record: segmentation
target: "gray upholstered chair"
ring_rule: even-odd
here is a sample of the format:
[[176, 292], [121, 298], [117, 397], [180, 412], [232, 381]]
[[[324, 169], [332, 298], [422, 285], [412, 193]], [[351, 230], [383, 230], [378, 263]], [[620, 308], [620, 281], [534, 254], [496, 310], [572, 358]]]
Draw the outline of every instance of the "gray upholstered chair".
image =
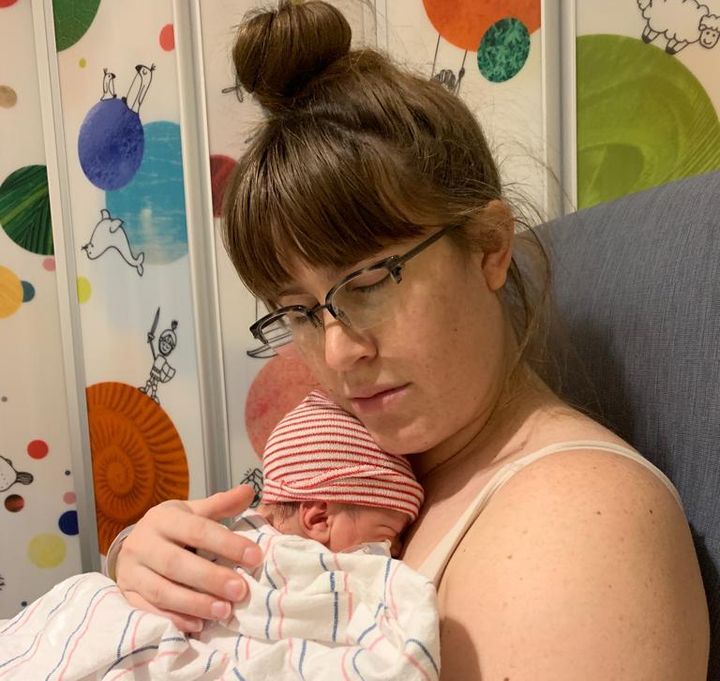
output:
[[574, 404], [587, 405], [671, 478], [680, 492], [695, 540], [710, 609], [712, 641], [709, 680], [720, 680], [720, 369], [720, 172], [671, 183], [574, 214], [540, 228], [540, 237], [552, 256], [556, 318], [562, 320], [551, 335], [551, 352], [563, 377], [564, 393]]

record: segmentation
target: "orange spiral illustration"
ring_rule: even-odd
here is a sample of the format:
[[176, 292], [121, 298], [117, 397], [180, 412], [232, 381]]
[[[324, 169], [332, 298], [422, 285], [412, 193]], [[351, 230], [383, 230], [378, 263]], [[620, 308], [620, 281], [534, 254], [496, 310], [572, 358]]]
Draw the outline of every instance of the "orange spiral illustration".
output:
[[189, 479], [187, 460], [182, 442], [171, 420], [161, 406], [132, 386], [115, 382], [94, 384], [87, 389], [87, 400], [99, 545], [102, 553], [106, 554], [111, 542], [120, 530], [140, 519], [149, 508], [166, 499], [188, 499]]

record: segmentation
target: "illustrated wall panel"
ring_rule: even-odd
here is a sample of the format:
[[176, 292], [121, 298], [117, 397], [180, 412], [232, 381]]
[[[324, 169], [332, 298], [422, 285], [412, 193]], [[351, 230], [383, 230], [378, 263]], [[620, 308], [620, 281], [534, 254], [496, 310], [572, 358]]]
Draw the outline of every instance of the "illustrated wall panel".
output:
[[54, 12], [71, 221], [66, 228], [75, 248], [97, 516], [100, 550], [104, 553], [117, 532], [140, 517], [151, 506], [164, 499], [203, 496], [206, 492], [187, 231], [172, 1], [146, 2], [135, 0], [119, 3], [106, 0], [55, 0]]
[[552, 159], [559, 153], [557, 140], [548, 136], [547, 131], [559, 121], [548, 121], [545, 104], [546, 70], [555, 66], [543, 64], [543, 36], [545, 29], [541, 24], [541, 0], [413, 0], [405, 2], [387, 2], [387, 47], [393, 57], [424, 75], [438, 79], [462, 98], [477, 117], [500, 164], [501, 175], [511, 194], [517, 193], [519, 199], [551, 216], [557, 209], [560, 188], [550, 177], [549, 171], [559, 172]]
[[603, 3], [577, 2], [577, 69], [578, 203], [581, 208], [676, 179], [711, 171], [720, 167], [720, 0], [607, 0]]
[[52, 227], [49, 214], [48, 187], [31, 7], [29, 0], [0, 3], [0, 545], [0, 619], [10, 617], [61, 580], [80, 571], [78, 523], [69, 434]]
[[[227, 396], [232, 478], [234, 483], [247, 482], [260, 486], [259, 457], [270, 430], [282, 416], [299, 402], [312, 386], [312, 379], [301, 363], [278, 357], [270, 359], [249, 358], [245, 351], [253, 349], [253, 340], [247, 329], [265, 310], [242, 285], [217, 235], [216, 242], [226, 392]], [[234, 88], [235, 84], [230, 53], [233, 45], [235, 28], [246, 12], [265, 3], [248, 0], [243, 1], [220, 0], [200, 5], [211, 169], [216, 220], [215, 229], [219, 229], [219, 210], [223, 188], [255, 125], [263, 119], [261, 109], [248, 94]], [[376, 45], [375, 7], [370, 3], [362, 3], [355, 0], [336, 0], [332, 3], [343, 11], [353, 27], [353, 44]]]

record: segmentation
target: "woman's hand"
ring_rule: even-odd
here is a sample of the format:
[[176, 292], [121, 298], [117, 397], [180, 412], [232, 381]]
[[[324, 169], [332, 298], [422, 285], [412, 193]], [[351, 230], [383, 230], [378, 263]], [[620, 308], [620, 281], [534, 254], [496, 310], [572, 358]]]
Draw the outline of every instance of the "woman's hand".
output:
[[255, 567], [262, 559], [262, 553], [256, 544], [235, 534], [217, 521], [243, 512], [253, 500], [254, 491], [249, 485], [242, 486], [195, 501], [166, 501], [148, 510], [122, 544], [116, 563], [117, 584], [132, 606], [169, 617], [182, 631], [200, 631], [204, 619], [222, 619], [229, 615], [232, 602], [241, 600], [247, 595], [247, 585], [240, 575], [229, 568], [220, 566], [187, 550], [189, 546], [226, 558], [248, 567]]

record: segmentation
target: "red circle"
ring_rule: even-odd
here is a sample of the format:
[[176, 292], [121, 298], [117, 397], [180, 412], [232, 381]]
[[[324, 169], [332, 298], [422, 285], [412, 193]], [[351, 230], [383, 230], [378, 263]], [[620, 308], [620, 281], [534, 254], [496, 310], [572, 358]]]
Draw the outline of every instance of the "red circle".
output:
[[16, 3], [18, 1], [16, 0], [0, 0], [0, 8], [4, 8], [9, 7]]
[[14, 512], [18, 512], [24, 508], [25, 502], [23, 497], [19, 495], [15, 494], [11, 494], [5, 499], [4, 504], [7, 511]]
[[173, 24], [167, 24], [160, 30], [159, 40], [161, 48], [166, 51], [171, 51], [175, 48], [174, 32], [174, 28]]
[[34, 459], [41, 459], [48, 455], [49, 450], [48, 446], [46, 442], [42, 440], [34, 440], [29, 443], [27, 447], [27, 451], [30, 457]]
[[67, 504], [72, 504], [76, 503], [76, 496], [75, 492], [71, 491], [70, 492], [66, 492], [63, 496], [63, 501]]
[[222, 207], [223, 199], [226, 187], [231, 174], [237, 164], [235, 160], [225, 155], [218, 154], [210, 156], [211, 185], [213, 208], [213, 215], [220, 218]]

